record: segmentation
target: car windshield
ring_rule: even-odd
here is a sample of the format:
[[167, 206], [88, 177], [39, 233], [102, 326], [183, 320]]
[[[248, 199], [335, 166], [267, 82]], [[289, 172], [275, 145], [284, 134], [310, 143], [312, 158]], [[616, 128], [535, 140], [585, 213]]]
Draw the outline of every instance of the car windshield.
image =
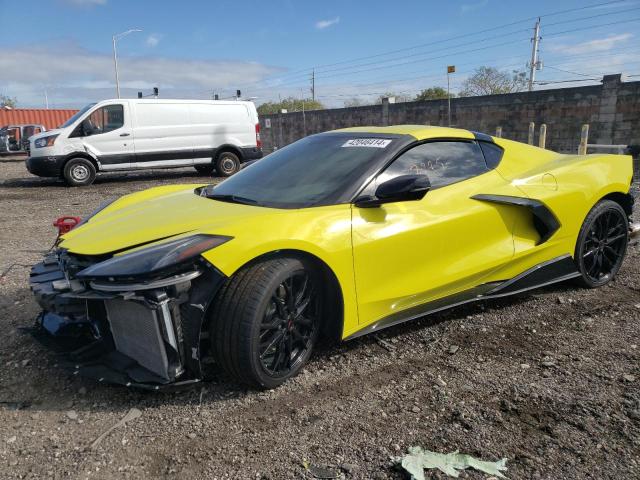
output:
[[87, 105], [71, 117], [64, 123], [58, 128], [65, 128], [71, 125], [79, 118], [83, 115], [90, 109], [94, 106], [96, 105], [96, 103], [92, 103]]
[[341, 196], [353, 186], [366, 172], [371, 163], [384, 153], [396, 139], [338, 133], [316, 135], [305, 138], [274, 152], [216, 186], [209, 186], [203, 191], [202, 195], [221, 200], [279, 208], [299, 208], [340, 203]]

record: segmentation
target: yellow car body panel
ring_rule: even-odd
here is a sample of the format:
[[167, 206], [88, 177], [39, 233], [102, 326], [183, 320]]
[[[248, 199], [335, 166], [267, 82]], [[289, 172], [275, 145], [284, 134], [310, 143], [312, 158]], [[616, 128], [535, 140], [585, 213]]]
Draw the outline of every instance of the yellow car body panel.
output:
[[[151, 189], [125, 196], [110, 205], [85, 224], [65, 235], [60, 246], [76, 254], [93, 255], [124, 251], [174, 236], [201, 233], [231, 236], [231, 240], [201, 255], [228, 277], [244, 265], [265, 254], [284, 251], [301, 251], [318, 258], [328, 266], [338, 280], [344, 303], [343, 339], [377, 321], [419, 305], [467, 290], [477, 285], [507, 280], [538, 264], [565, 254], [573, 255], [580, 227], [586, 215], [599, 199], [614, 192], [628, 193], [632, 171], [630, 157], [609, 155], [581, 156], [565, 155], [494, 137], [494, 142], [506, 150], [500, 165], [487, 173], [428, 192], [422, 200], [386, 204], [376, 208], [360, 208], [348, 203], [328, 206], [294, 209], [278, 209], [222, 202], [195, 195], [194, 190], [200, 185], [175, 185]], [[546, 242], [539, 244], [540, 236], [532, 225], [531, 215], [517, 206], [493, 204], [470, 198], [479, 193], [536, 199], [544, 203], [559, 219], [561, 226]], [[411, 135], [418, 141], [444, 138], [475, 139], [474, 133], [465, 130], [419, 126], [359, 127], [340, 131], [383, 133]]]

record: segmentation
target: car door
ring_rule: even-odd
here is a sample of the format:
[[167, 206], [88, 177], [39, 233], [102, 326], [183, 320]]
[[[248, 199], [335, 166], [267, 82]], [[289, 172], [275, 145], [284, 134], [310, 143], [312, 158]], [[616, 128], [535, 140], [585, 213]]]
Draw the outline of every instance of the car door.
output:
[[134, 140], [127, 102], [104, 105], [94, 110], [81, 122], [71, 135], [71, 137], [79, 137], [83, 147], [99, 161], [102, 170], [130, 168], [134, 153]]
[[494, 170], [489, 168], [477, 141], [429, 141], [416, 146], [402, 154], [365, 189], [365, 193], [373, 194], [377, 185], [396, 176], [410, 174], [427, 174], [432, 185], [431, 190], [420, 200], [384, 204], [377, 208], [359, 208], [353, 205], [352, 238], [356, 287], [358, 299], [360, 324], [366, 324], [404, 314], [429, 302], [461, 292], [483, 283], [483, 279], [513, 257], [514, 251], [512, 231], [516, 213], [514, 207], [498, 207], [470, 198], [479, 193], [515, 194], [517, 189], [509, 184]]

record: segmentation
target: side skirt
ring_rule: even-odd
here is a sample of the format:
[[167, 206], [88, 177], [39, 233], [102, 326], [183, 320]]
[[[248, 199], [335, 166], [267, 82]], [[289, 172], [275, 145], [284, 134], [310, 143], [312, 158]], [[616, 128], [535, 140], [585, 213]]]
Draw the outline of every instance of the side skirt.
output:
[[431, 314], [468, 303], [476, 301], [503, 297], [520, 293], [578, 277], [580, 275], [571, 256], [567, 254], [537, 265], [517, 276], [506, 281], [481, 284], [469, 290], [440, 299], [425, 304], [410, 308], [384, 318], [356, 332], [344, 339], [346, 341], [393, 326]]

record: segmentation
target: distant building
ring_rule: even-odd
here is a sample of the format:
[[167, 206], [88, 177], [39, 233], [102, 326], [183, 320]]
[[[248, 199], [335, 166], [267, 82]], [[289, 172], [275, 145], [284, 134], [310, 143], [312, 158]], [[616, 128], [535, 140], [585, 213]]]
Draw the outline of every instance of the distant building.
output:
[[31, 124], [43, 125], [48, 129], [52, 129], [56, 128], [62, 124], [78, 111], [70, 109], [22, 109], [18, 108], [14, 109], [0, 108], [0, 127], [8, 125]]

